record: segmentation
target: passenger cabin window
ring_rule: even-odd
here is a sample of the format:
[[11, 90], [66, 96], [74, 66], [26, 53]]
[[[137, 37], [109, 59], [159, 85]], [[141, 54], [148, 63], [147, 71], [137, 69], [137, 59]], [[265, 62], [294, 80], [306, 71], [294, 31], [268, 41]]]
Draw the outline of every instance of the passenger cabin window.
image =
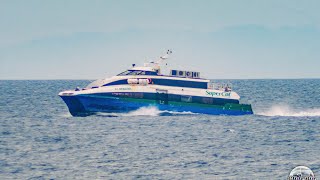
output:
[[127, 75], [138, 75], [142, 72], [140, 71], [132, 71], [132, 72]]
[[172, 70], [171, 73], [172, 76], [176, 76], [177, 74], [177, 70]]
[[213, 98], [203, 97], [202, 99], [202, 103], [207, 104], [213, 104]]
[[169, 75], [174, 76], [186, 78], [200, 78], [200, 74], [199, 72], [187, 71], [175, 70], [171, 70], [171, 74]]
[[192, 102], [192, 96], [181, 96], [181, 101], [184, 102]]
[[130, 73], [130, 71], [125, 71], [121, 73], [116, 76], [124, 76]]

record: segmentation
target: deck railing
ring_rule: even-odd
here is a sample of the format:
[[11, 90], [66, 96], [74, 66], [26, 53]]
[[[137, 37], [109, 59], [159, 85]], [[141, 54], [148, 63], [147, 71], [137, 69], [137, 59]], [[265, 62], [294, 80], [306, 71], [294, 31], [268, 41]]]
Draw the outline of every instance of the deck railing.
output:
[[212, 82], [208, 83], [208, 89], [220, 90], [223, 91], [228, 92], [232, 91], [232, 84], [230, 83], [215, 83]]

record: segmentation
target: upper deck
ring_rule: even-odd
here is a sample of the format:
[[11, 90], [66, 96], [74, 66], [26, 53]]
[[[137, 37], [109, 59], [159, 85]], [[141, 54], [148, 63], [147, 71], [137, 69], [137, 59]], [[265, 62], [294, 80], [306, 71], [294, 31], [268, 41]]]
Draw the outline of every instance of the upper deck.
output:
[[164, 60], [168, 59], [168, 56], [173, 52], [168, 50], [166, 55], [162, 56], [159, 60], [150, 62], [148, 63], [144, 63], [144, 66], [137, 66], [134, 64], [132, 64], [132, 67], [125, 71], [120, 73], [117, 75], [110, 78], [102, 79], [103, 80], [98, 80], [88, 85], [87, 88], [97, 87], [104, 86], [109, 86], [120, 85], [133, 84], [130, 82], [137, 82], [140, 80], [147, 80], [148, 83], [144, 82], [144, 84], [169, 86], [193, 88], [207, 89], [210, 81], [206, 79], [200, 78], [200, 73], [198, 72], [177, 70], [171, 70], [169, 75], [161, 74], [161, 66]]

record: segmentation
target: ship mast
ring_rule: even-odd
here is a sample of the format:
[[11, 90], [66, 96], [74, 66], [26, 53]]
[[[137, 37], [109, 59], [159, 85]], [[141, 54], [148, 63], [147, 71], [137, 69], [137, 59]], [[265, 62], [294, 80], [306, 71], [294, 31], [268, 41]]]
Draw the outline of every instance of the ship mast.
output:
[[170, 54], [172, 54], [172, 50], [167, 50], [166, 54], [160, 57], [160, 59], [159, 59], [154, 63], [157, 64], [161, 64], [164, 60], [168, 59]]
[[144, 66], [147, 67], [153, 67], [154, 70], [157, 71], [158, 74], [160, 74], [160, 64], [164, 62], [167, 58], [168, 59], [170, 54], [172, 54], [172, 50], [167, 50], [166, 54], [162, 56], [160, 56], [160, 58], [158, 60], [149, 62], [150, 63], [145, 63]]

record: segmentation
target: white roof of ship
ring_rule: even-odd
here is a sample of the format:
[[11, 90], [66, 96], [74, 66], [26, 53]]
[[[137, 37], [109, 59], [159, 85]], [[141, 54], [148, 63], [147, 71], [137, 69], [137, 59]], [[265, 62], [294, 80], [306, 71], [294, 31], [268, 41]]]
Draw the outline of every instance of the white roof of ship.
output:
[[142, 66], [136, 66], [138, 67], [134, 67], [128, 70], [135, 70], [148, 71], [154, 71], [156, 70], [152, 67]]

